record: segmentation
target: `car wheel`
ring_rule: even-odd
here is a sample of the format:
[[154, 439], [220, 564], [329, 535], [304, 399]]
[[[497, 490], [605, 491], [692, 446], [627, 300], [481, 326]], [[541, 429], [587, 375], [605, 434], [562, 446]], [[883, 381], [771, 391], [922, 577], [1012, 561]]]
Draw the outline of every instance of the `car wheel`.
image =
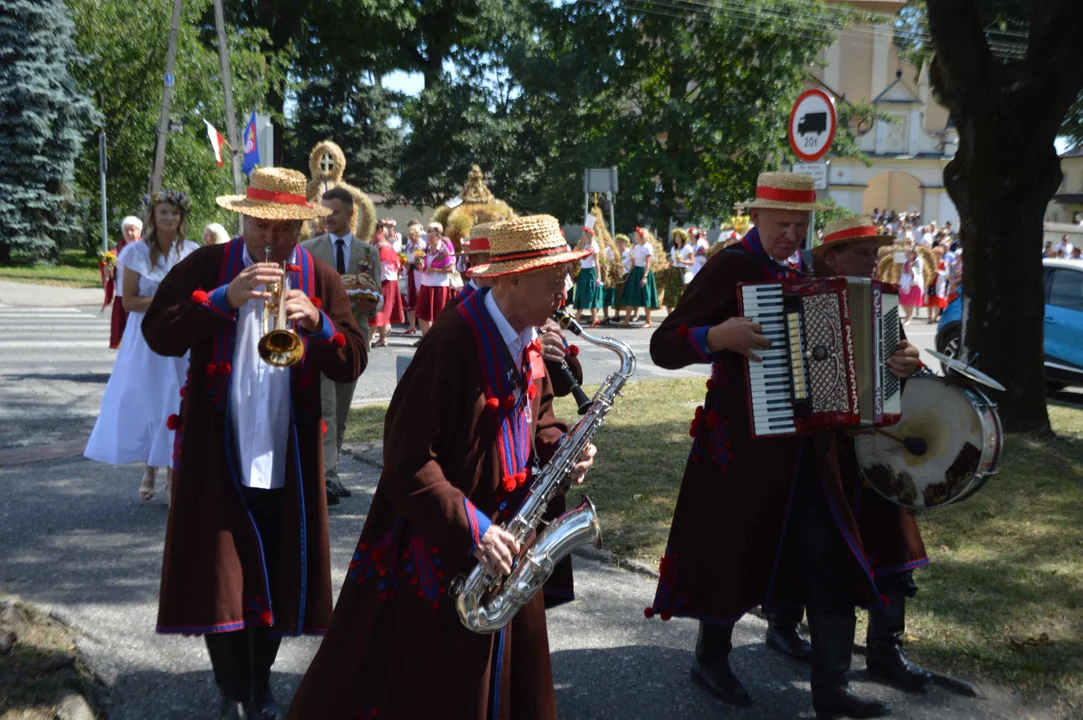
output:
[[[946, 328], [936, 336], [937, 351], [949, 358], [955, 358], [959, 355], [961, 344], [961, 333], [957, 323]], [[947, 374], [948, 368], [941, 362], [943, 374]]]

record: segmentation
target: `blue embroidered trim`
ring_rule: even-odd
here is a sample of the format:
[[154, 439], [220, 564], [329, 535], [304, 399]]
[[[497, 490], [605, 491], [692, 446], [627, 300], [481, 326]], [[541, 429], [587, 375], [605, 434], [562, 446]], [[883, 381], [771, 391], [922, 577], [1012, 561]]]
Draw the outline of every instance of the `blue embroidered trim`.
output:
[[491, 716], [493, 720], [500, 720], [500, 689], [502, 677], [502, 666], [503, 660], [506, 628], [500, 630], [498, 637], [498, 646], [496, 668], [494, 675], [493, 707]]
[[321, 317], [321, 324], [317, 331], [313, 332], [309, 332], [301, 328], [299, 333], [303, 336], [307, 336], [309, 340], [317, 342], [326, 343], [330, 342], [335, 332], [335, 328], [333, 323], [329, 317], [321, 309], [320, 313]]
[[651, 608], [652, 614], [657, 613], [661, 619], [667, 620], [675, 614], [687, 614], [690, 603], [690, 594], [686, 592], [677, 592], [677, 586], [680, 580], [680, 574], [677, 565], [677, 553], [672, 552], [668, 547], [659, 565], [659, 578], [654, 601]]
[[156, 628], [156, 633], [161, 634], [213, 634], [237, 631], [246, 628], [246, 624], [243, 620], [235, 622], [204, 626], [166, 626], [158, 625]]
[[208, 302], [202, 305], [207, 309], [224, 318], [236, 321], [237, 317], [237, 310], [232, 309], [228, 304], [227, 295], [228, 284], [220, 286], [208, 294]]
[[485, 534], [491, 525], [489, 518], [479, 511], [469, 499], [464, 497], [463, 502], [468, 524], [471, 532], [471, 546], [468, 554], [472, 554], [477, 548]]
[[300, 517], [300, 593], [297, 626], [297, 634], [301, 634], [303, 630], [307, 603], [307, 521], [305, 507], [303, 474], [300, 460], [301, 456], [296, 428], [296, 418], [294, 410], [294, 384], [290, 382], [290, 440], [293, 450], [294, 467], [298, 486], [298, 497]]
[[440, 597], [446, 594], [446, 587], [443, 583], [442, 561], [437, 548], [429, 545], [415, 528], [406, 526], [404, 519], [400, 516], [389, 531], [372, 545], [359, 541], [347, 572], [347, 579], [361, 584], [367, 581], [376, 580], [379, 599], [383, 601], [393, 599], [396, 595], [404, 576], [408, 576], [408, 584], [417, 587], [417, 596], [430, 602], [434, 610], [438, 609]]
[[687, 338], [690, 343], [697, 354], [703, 362], [713, 362], [717, 357], [717, 353], [712, 353], [708, 350], [707, 341], [707, 335], [712, 326], [701, 326], [688, 329]]
[[929, 565], [931, 562], [928, 556], [889, 568], [876, 568], [874, 572], [874, 576], [881, 576], [901, 573]]

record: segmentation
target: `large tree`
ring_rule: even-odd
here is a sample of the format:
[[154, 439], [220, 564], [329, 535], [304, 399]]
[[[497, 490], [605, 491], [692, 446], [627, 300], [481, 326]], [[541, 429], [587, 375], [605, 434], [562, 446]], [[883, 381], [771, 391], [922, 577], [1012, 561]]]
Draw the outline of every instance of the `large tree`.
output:
[[73, 189], [71, 185], [74, 165], [87, 133], [100, 118], [70, 73], [77, 60], [71, 18], [62, 0], [0, 0], [0, 155], [5, 169], [0, 174], [0, 264], [8, 263], [13, 248], [37, 258], [55, 257], [59, 239], [70, 231], [72, 220], [69, 210]]
[[[1063, 178], [1054, 142], [1083, 89], [1083, 3], [1073, 0], [928, 0], [928, 27], [935, 55], [929, 76], [939, 99], [949, 110], [960, 135], [959, 151], [944, 171], [945, 185], [958, 210], [964, 250], [964, 283], [971, 302], [965, 341], [974, 365], [1008, 386], [998, 398], [1006, 429], [1017, 431], [1048, 430], [1043, 353], [1044, 282], [1040, 256], [1044, 211]], [[1015, 34], [1020, 50], [1012, 53], [1001, 35], [1007, 27]]]

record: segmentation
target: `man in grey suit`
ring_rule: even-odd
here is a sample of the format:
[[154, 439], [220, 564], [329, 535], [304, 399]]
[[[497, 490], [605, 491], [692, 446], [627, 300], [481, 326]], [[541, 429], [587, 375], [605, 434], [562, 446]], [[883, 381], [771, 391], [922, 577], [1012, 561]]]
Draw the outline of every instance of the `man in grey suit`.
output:
[[[326, 233], [301, 243], [313, 256], [337, 269], [340, 275], [366, 272], [373, 280], [380, 278], [381, 268], [378, 249], [365, 240], [355, 237], [350, 229], [355, 209], [353, 197], [347, 189], [338, 187], [329, 190], [322, 195], [322, 205], [333, 212], [323, 220]], [[322, 375], [321, 380], [321, 413], [327, 429], [324, 439], [324, 458], [327, 492], [329, 505], [338, 504], [338, 497], [348, 497], [351, 493], [338, 481], [337, 464], [350, 408], [357, 382], [337, 383]], [[354, 308], [355, 318], [366, 339], [370, 338], [369, 317]]]

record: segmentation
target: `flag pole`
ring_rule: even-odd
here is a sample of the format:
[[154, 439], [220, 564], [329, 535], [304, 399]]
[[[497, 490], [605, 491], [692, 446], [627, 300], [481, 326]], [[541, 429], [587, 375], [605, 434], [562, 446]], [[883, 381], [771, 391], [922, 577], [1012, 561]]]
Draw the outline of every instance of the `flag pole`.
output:
[[[230, 149], [230, 154], [235, 194], [243, 194], [243, 189], [241, 155], [235, 148], [240, 146], [232, 93], [231, 74], [222, 0], [214, 0], [214, 8], [219, 51], [227, 128], [229, 143], [222, 143]], [[238, 223], [241, 223], [241, 216], [237, 215]], [[243, 233], [243, 226], [240, 226], [239, 234]]]

